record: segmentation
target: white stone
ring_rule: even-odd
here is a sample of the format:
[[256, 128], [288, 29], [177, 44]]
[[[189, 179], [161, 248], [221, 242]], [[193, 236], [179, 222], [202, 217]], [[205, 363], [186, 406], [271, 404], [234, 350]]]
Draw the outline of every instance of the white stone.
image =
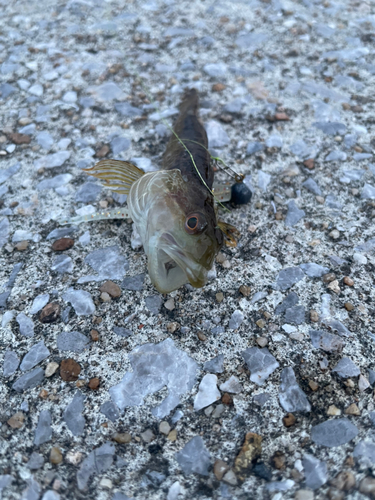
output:
[[213, 374], [206, 374], [203, 378], [199, 386], [199, 391], [195, 398], [194, 403], [194, 410], [198, 411], [210, 405], [220, 399], [221, 395], [217, 387], [217, 376]]

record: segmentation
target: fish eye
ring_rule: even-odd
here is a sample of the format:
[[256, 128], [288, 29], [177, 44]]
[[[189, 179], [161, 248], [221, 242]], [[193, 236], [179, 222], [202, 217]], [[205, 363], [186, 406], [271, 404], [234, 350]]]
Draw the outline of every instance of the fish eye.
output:
[[187, 226], [192, 230], [196, 229], [197, 225], [198, 225], [198, 221], [197, 217], [193, 217], [195, 216], [191, 217], [187, 220]]
[[200, 232], [204, 229], [207, 224], [203, 215], [196, 213], [195, 214], [191, 214], [186, 218], [185, 225], [185, 230], [186, 230], [188, 234], [196, 234]]

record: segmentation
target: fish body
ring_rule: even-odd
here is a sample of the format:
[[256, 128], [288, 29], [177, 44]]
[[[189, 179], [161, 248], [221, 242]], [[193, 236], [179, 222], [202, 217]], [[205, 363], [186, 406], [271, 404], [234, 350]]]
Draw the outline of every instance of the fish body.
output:
[[[214, 173], [208, 148], [207, 134], [198, 116], [198, 95], [195, 89], [187, 91], [180, 105], [180, 112], [174, 126], [173, 133], [163, 156], [162, 170], [146, 173], [127, 161], [103, 160], [85, 171], [91, 175], [104, 180], [109, 188], [119, 193], [128, 194], [128, 207], [60, 221], [61, 224], [76, 223], [92, 220], [131, 217], [138, 231], [148, 260], [148, 270], [152, 282], [159, 292], [168, 293], [187, 283], [197, 288], [205, 285], [209, 272], [225, 238], [230, 246], [235, 246], [238, 232], [232, 225], [217, 220], [213, 189]], [[228, 186], [222, 191], [223, 199], [228, 193]]]
[[[214, 259], [223, 243], [223, 234], [217, 223], [213, 196], [210, 191], [213, 183], [214, 175], [209, 154], [207, 150], [208, 142], [205, 130], [198, 117], [198, 96], [196, 90], [191, 90], [186, 93], [180, 107], [180, 112], [174, 127], [174, 132], [167, 146], [163, 159], [163, 168], [159, 171], [146, 174], [139, 178], [131, 187], [128, 198], [129, 214], [138, 229], [148, 260], [148, 268], [151, 280], [157, 289], [163, 293], [171, 292], [188, 282], [195, 287], [201, 287], [206, 283], [208, 271], [212, 268]], [[192, 161], [191, 154], [194, 159], [195, 167]]]

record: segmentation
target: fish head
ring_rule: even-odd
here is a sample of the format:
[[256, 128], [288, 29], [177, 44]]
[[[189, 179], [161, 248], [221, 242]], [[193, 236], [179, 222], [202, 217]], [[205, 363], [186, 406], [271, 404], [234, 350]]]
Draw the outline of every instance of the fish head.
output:
[[152, 282], [159, 292], [168, 293], [187, 283], [198, 288], [206, 284], [208, 271], [212, 268], [215, 257], [223, 244], [223, 235], [217, 224], [212, 196], [206, 188], [201, 189], [191, 185], [182, 176], [178, 169], [155, 172], [150, 175], [150, 182], [145, 182], [147, 174], [138, 181], [140, 184], [131, 189], [128, 200], [128, 204], [134, 221], [140, 234], [148, 260], [148, 270]]

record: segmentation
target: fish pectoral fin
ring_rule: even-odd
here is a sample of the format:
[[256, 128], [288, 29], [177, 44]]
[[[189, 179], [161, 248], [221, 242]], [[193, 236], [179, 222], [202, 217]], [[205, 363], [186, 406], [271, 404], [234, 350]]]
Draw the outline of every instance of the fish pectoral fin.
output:
[[218, 227], [220, 228], [224, 235], [225, 240], [225, 244], [230, 247], [236, 247], [237, 245], [238, 240], [240, 236], [240, 233], [236, 227], [230, 224], [220, 220], [218, 222]]
[[144, 175], [144, 171], [140, 169], [135, 165], [126, 161], [108, 159], [100, 161], [92, 167], [85, 169], [83, 169], [87, 174], [103, 180], [110, 189], [120, 194], [128, 194], [133, 183], [135, 182]]

